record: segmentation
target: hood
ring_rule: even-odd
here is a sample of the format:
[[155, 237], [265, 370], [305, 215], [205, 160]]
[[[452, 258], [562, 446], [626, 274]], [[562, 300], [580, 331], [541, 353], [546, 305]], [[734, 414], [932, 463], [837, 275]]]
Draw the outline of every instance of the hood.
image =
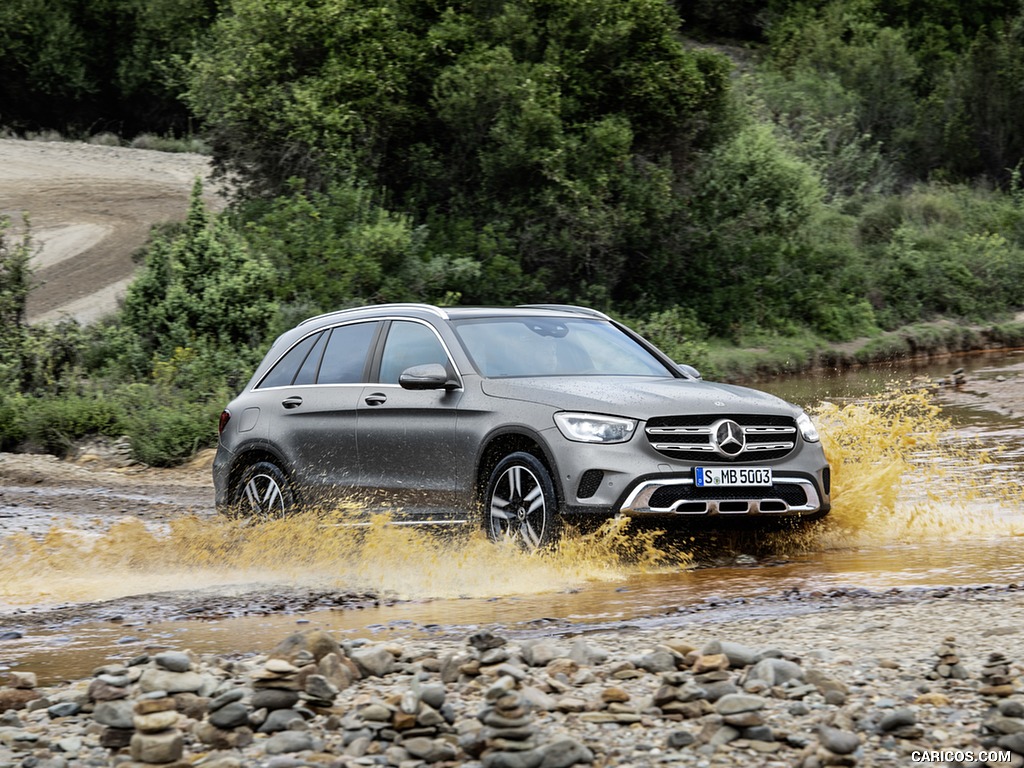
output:
[[778, 397], [746, 387], [687, 379], [611, 376], [575, 376], [571, 377], [533, 377], [483, 380], [482, 389], [489, 396], [542, 404], [558, 409], [615, 415], [645, 420], [653, 417], [700, 413], [798, 415], [800, 409]]

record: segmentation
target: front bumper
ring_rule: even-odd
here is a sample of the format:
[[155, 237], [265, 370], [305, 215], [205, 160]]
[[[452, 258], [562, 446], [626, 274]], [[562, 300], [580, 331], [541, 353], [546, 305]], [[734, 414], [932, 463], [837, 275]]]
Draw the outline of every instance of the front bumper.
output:
[[775, 474], [773, 486], [761, 488], [746, 488], [720, 489], [710, 493], [703, 489], [697, 489], [691, 478], [656, 478], [640, 481], [630, 492], [622, 503], [619, 513], [632, 516], [655, 515], [737, 515], [760, 514], [783, 515], [808, 515], [827, 509], [815, 483], [808, 478], [794, 475]]
[[[803, 517], [824, 514], [830, 510], [830, 470], [820, 444], [799, 441], [796, 448], [784, 459], [762, 462], [773, 469], [773, 485], [763, 487], [737, 487], [697, 488], [694, 481], [694, 463], [671, 460], [655, 452], [646, 441], [635, 439], [625, 443], [606, 445], [573, 443], [560, 439], [560, 435], [548, 433], [549, 443], [558, 472], [566, 513], [571, 515], [618, 514], [633, 516], [673, 516], [754, 515]], [[709, 461], [702, 466], [722, 464]], [[731, 466], [750, 466], [749, 462]]]

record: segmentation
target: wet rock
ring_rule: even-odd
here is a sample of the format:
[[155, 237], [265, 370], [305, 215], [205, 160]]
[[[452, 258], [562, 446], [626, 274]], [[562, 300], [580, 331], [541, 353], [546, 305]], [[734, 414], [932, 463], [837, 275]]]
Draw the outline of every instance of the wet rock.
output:
[[248, 725], [249, 712], [249, 708], [239, 701], [231, 701], [210, 713], [208, 717], [209, 723], [219, 729], [226, 730], [241, 727]]
[[506, 644], [507, 640], [492, 633], [490, 630], [484, 629], [475, 633], [468, 638], [468, 644], [476, 650], [481, 652], [498, 648]]
[[277, 755], [294, 753], [317, 749], [318, 743], [311, 732], [305, 731], [286, 730], [274, 734], [266, 740], [264, 750], [269, 755]]
[[538, 750], [541, 756], [540, 768], [568, 768], [573, 765], [588, 764], [593, 763], [595, 758], [593, 753], [590, 749], [574, 739], [568, 738], [562, 738], [541, 746]]
[[818, 733], [821, 745], [830, 752], [839, 755], [851, 755], [859, 748], [861, 742], [858, 734], [826, 726], [820, 726]]
[[118, 701], [101, 702], [97, 703], [92, 714], [94, 720], [98, 723], [117, 729], [133, 730], [134, 703], [128, 700], [116, 700]]
[[139, 680], [140, 689], [145, 692], [163, 691], [168, 693], [189, 692], [196, 692], [202, 689], [206, 679], [200, 674], [192, 671], [178, 672], [153, 667], [144, 670]]
[[275, 710], [292, 708], [300, 699], [299, 692], [294, 690], [262, 687], [254, 690], [251, 696], [251, 705], [253, 709], [262, 709]]
[[384, 677], [396, 670], [396, 660], [393, 654], [382, 646], [377, 645], [354, 650], [350, 657], [364, 676], [377, 677]]
[[169, 651], [159, 653], [153, 656], [153, 661], [158, 667], [171, 672], [187, 672], [191, 670], [192, 666], [191, 659], [187, 653]]
[[47, 712], [50, 717], [54, 719], [64, 717], [69, 717], [77, 715], [81, 711], [82, 706], [75, 702], [63, 702], [51, 706], [47, 708]]
[[170, 763], [181, 759], [184, 752], [184, 739], [182, 733], [176, 729], [155, 733], [135, 733], [130, 740], [131, 755], [134, 760], [145, 763], [156, 764]]
[[722, 715], [733, 715], [745, 712], [751, 712], [763, 709], [766, 703], [765, 699], [759, 696], [741, 693], [732, 693], [724, 696], [717, 700], [714, 706], [715, 711]]
[[730, 667], [740, 669], [757, 663], [760, 659], [760, 653], [752, 648], [735, 642], [714, 640], [702, 648], [702, 654], [710, 656], [724, 654], [728, 660]]
[[747, 676], [747, 680], [761, 680], [769, 686], [775, 686], [784, 684], [790, 681], [802, 682], [804, 678], [804, 670], [800, 665], [788, 660], [776, 658], [767, 658], [761, 660], [750, 669]]
[[556, 659], [569, 657], [569, 650], [556, 642], [546, 639], [531, 641], [522, 644], [522, 658], [530, 667], [544, 667]]
[[272, 658], [293, 662], [302, 654], [307, 654], [313, 661], [318, 663], [331, 654], [341, 658], [344, 654], [339, 644], [325, 631], [318, 629], [314, 629], [305, 632], [295, 633], [287, 637], [275, 646], [268, 655]]
[[41, 694], [34, 690], [22, 689], [5, 688], [0, 690], [0, 711], [15, 710], [19, 710], [24, 709], [29, 702], [42, 698]]
[[881, 719], [879, 723], [879, 728], [883, 731], [893, 731], [908, 726], [913, 726], [918, 722], [915, 713], [911, 710], [907, 708], [899, 708], [885, 714]]

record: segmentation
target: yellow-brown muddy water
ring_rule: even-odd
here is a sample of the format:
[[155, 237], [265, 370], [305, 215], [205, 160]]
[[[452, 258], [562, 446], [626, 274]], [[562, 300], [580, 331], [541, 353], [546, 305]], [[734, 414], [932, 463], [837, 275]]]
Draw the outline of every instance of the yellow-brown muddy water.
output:
[[[648, 528], [638, 533], [626, 520], [613, 521], [594, 533], [569, 535], [555, 551], [530, 554], [468, 534], [444, 537], [406, 527], [390, 526], [379, 516], [368, 527], [352, 528], [346, 511], [311, 513], [254, 526], [228, 520], [186, 516], [157, 529], [134, 519], [120, 522], [103, 531], [55, 527], [43, 536], [11, 535], [2, 542], [0, 601], [8, 607], [74, 603], [185, 589], [225, 594], [298, 588], [374, 593], [411, 602], [362, 610], [145, 625], [131, 620], [49, 632], [35, 631], [0, 648], [0, 661], [58, 675], [89, 670], [108, 656], [129, 657], [136, 641], [205, 650], [260, 650], [302, 622], [355, 636], [491, 624], [524, 626], [544, 616], [589, 625], [660, 615], [708, 599], [758, 595], [790, 588], [814, 589], [1021, 582], [1024, 578], [1024, 510], [1020, 466], [1000, 461], [1004, 440], [989, 441], [957, 431], [929, 395], [888, 393], [841, 404], [823, 403], [813, 409], [833, 471], [833, 513], [823, 522], [799, 529], [749, 535], [692, 530], [688, 534], [661, 537]], [[10, 614], [0, 629], [18, 624]]]

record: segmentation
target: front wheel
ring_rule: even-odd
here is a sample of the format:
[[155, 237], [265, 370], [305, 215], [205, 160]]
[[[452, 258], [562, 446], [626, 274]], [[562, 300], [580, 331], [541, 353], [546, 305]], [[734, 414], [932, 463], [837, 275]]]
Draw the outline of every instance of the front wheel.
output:
[[485, 528], [490, 539], [496, 541], [509, 539], [517, 542], [525, 549], [533, 551], [548, 545], [557, 539], [557, 498], [549, 472], [542, 462], [530, 453], [514, 452], [500, 461], [491, 473], [487, 486], [484, 502]]
[[297, 500], [290, 481], [284, 471], [271, 461], [259, 461], [247, 467], [236, 484], [232, 500], [232, 509], [240, 516], [258, 519], [280, 518], [292, 511], [296, 504]]

